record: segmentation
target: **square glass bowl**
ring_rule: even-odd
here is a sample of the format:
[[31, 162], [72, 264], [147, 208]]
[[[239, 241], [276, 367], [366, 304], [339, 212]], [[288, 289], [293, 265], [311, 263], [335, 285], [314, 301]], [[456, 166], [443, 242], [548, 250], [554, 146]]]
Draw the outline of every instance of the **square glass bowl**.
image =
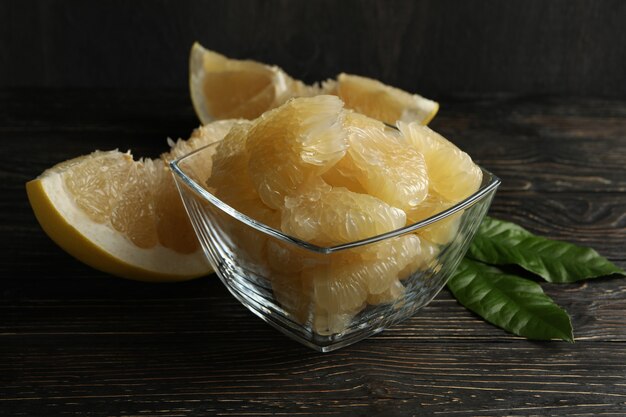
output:
[[218, 199], [204, 186], [211, 173], [212, 157], [218, 143], [214, 143], [173, 161], [171, 167], [186, 210], [205, 254], [221, 281], [238, 300], [255, 314], [286, 335], [318, 351], [328, 352], [359, 341], [411, 316], [437, 295], [463, 258], [476, 231], [487, 211], [501, 180], [483, 168], [483, 181], [478, 191], [452, 207], [425, 220], [388, 233], [363, 240], [330, 247], [319, 247], [282, 233], [239, 212]]

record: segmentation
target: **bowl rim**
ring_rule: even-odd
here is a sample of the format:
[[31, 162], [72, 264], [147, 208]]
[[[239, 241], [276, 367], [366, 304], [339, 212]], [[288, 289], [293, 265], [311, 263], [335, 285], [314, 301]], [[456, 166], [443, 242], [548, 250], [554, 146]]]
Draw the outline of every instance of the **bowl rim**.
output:
[[[455, 214], [472, 206], [495, 191], [502, 182], [499, 177], [477, 164], [483, 174], [482, 184], [477, 191], [451, 207], [430, 217], [392, 231], [363, 239], [331, 246], [321, 246], [310, 243], [284, 233], [252, 218], [238, 211], [215, 196], [189, 176], [180, 165], [186, 160], [220, 143], [222, 141], [215, 141], [169, 162], [169, 166], [175, 177], [178, 190], [181, 195], [185, 192], [180, 185], [179, 180], [204, 200], [210, 203], [230, 216], [259, 231], [279, 239], [285, 242], [294, 244], [304, 249], [323, 254], [328, 254], [363, 246], [406, 234], [428, 226]], [[189, 210], [185, 204], [185, 210]]]

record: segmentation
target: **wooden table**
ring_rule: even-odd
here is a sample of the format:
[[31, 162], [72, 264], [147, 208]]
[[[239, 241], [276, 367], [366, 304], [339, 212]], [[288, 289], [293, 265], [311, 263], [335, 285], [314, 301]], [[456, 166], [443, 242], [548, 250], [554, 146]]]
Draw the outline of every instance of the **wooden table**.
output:
[[[166, 148], [166, 137], [187, 137], [197, 123], [186, 92], [40, 91], [1, 91], [0, 96], [1, 179], [0, 316], [0, 416], [103, 415], [307, 415], [426, 416], [626, 416], [626, 279], [608, 278], [571, 285], [544, 285], [545, 290], [571, 314], [577, 343], [525, 341], [484, 322], [458, 304], [446, 290], [413, 318], [365, 341], [329, 354], [319, 354], [291, 341], [240, 306], [214, 276], [176, 285], [145, 284], [118, 279], [83, 266], [61, 250], [40, 230], [27, 201], [23, 184], [57, 162], [99, 149], [130, 148], [139, 156], [156, 156]], [[492, 205], [491, 215], [516, 222], [539, 234], [593, 247], [623, 268], [626, 264], [626, 102], [589, 99], [491, 97], [444, 102], [433, 125], [504, 181]]]

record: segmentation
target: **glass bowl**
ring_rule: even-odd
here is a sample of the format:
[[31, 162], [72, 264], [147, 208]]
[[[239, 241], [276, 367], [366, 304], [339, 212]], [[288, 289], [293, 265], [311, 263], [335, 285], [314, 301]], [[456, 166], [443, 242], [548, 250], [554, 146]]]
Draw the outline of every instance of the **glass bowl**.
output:
[[328, 352], [359, 341], [411, 316], [427, 304], [438, 294], [465, 254], [476, 231], [488, 209], [500, 181], [496, 176], [483, 169], [483, 181], [477, 192], [450, 208], [422, 221], [382, 235], [331, 247], [321, 247], [300, 240], [244, 215], [215, 197], [204, 185], [211, 172], [211, 159], [218, 143], [213, 143], [170, 163], [180, 195], [203, 250], [216, 273], [227, 288], [241, 303], [262, 319], [286, 335], [317, 351]]

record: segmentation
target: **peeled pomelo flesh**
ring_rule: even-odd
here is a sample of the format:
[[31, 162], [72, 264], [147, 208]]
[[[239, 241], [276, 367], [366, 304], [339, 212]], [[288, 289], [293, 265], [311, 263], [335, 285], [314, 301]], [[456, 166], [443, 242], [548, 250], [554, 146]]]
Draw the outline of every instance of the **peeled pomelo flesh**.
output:
[[284, 205], [285, 197], [297, 192], [297, 189], [309, 180], [322, 174], [344, 156], [347, 145], [346, 133], [343, 129], [343, 103], [335, 96], [317, 96], [310, 98], [292, 99], [284, 105], [265, 114], [254, 123], [247, 137], [246, 148], [250, 155], [248, 173], [262, 201], [273, 209], [281, 209]]
[[283, 274], [298, 274], [305, 269], [315, 268], [326, 265], [330, 262], [330, 257], [324, 254], [304, 249], [292, 243], [283, 242], [279, 240], [269, 240], [267, 246], [267, 256], [268, 262], [273, 271]]
[[285, 207], [282, 212], [281, 229], [286, 233], [305, 241], [324, 246], [330, 246], [359, 240], [389, 232], [402, 227], [406, 224], [406, 215], [404, 211], [389, 205], [383, 201], [371, 195], [356, 193], [340, 187], [332, 187], [320, 181], [315, 185], [305, 188], [302, 193], [295, 197], [286, 197], [285, 202]]
[[428, 178], [424, 158], [418, 151], [407, 145], [403, 137], [395, 130], [390, 129], [378, 121], [351, 111], [345, 122], [348, 132], [348, 150], [345, 156], [334, 165], [323, 177], [328, 183], [334, 186], [343, 186], [353, 191], [373, 195], [391, 205], [405, 210], [409, 210], [419, 205], [425, 199], [428, 189]]
[[342, 73], [338, 75], [336, 85], [336, 94], [346, 103], [346, 107], [389, 124], [393, 124], [399, 120], [406, 122], [415, 122], [425, 125], [429, 123], [438, 111], [439, 107], [438, 103], [416, 94], [411, 94], [403, 90], [386, 85], [379, 81], [366, 77]]
[[345, 330], [351, 319], [369, 304], [376, 304], [394, 301], [404, 293], [404, 287], [399, 281], [402, 272], [409, 264], [418, 262], [424, 254], [420, 238], [413, 234], [409, 234], [354, 250], [345, 251], [330, 255], [330, 263], [315, 268], [305, 269], [297, 280], [302, 283], [299, 288], [310, 291], [310, 303], [315, 306], [316, 314], [322, 314], [321, 321], [314, 321], [314, 327], [318, 330], [331, 322], [335, 323], [332, 327], [337, 332]]
[[466, 198], [478, 190], [482, 181], [482, 170], [472, 161], [471, 157], [442, 136], [428, 127], [413, 123], [398, 122], [397, 126], [409, 145], [423, 155], [428, 172], [430, 188], [439, 195], [448, 201], [456, 203]]
[[[462, 210], [422, 229], [417, 232], [420, 236], [432, 243], [436, 244], [443, 245], [451, 241], [457, 234], [463, 212]], [[409, 223], [414, 223], [426, 219], [439, 213], [453, 206], [454, 203], [445, 199], [433, 190], [430, 190], [428, 195], [424, 202], [411, 211], [407, 211], [407, 218]]]
[[281, 68], [250, 60], [232, 59], [213, 51], [206, 49], [196, 42], [192, 47], [189, 60], [189, 86], [194, 109], [202, 123], [228, 118], [240, 118], [253, 119], [274, 108], [278, 107], [292, 97], [310, 97], [325, 94], [339, 95], [346, 107], [393, 125], [396, 120], [426, 124], [435, 116], [439, 107], [438, 103], [420, 96], [389, 86], [370, 78], [342, 73], [337, 76], [336, 80], [328, 80], [311, 85], [307, 85], [291, 77]]
[[240, 60], [228, 58], [218, 53], [204, 48], [196, 42], [191, 49], [189, 64], [189, 77], [191, 98], [197, 115], [203, 124], [216, 120], [232, 118], [254, 119], [267, 111], [280, 105], [296, 94], [307, 94], [307, 89], [304, 84], [290, 77], [278, 67], [270, 66], [250, 60]]
[[[68, 169], [64, 170], [63, 179], [69, 194], [73, 197], [76, 204], [91, 220], [97, 223], [105, 223], [124, 235], [139, 248], [149, 248], [165, 243], [172, 249], [182, 253], [191, 252], [199, 248], [177, 192], [173, 193], [173, 179], [164, 162], [161, 159], [134, 161], [117, 152], [111, 152], [96, 152]], [[179, 232], [167, 235], [171, 230], [172, 220]], [[176, 216], [171, 216], [172, 211]]]
[[247, 135], [250, 129], [250, 125], [240, 125], [234, 127], [217, 146], [212, 157], [212, 171], [206, 183], [209, 190], [214, 191], [215, 196], [235, 209], [246, 215], [251, 216], [273, 227], [278, 226], [279, 213], [273, 210], [262, 202], [248, 172], [248, 166], [250, 157], [246, 147]]
[[[216, 150], [212, 160], [212, 174], [207, 180], [207, 187], [229, 205], [251, 218], [307, 243], [327, 247], [357, 241], [392, 231], [441, 212], [475, 191], [481, 181], [480, 171], [466, 154], [433, 132], [415, 124], [399, 124], [400, 130], [396, 131], [367, 116], [343, 109], [342, 102], [332, 95], [293, 99], [244, 126], [233, 128]], [[227, 226], [234, 250], [240, 250], [242, 258], [259, 267], [268, 276], [277, 300], [295, 320], [309, 323], [318, 334], [342, 332], [353, 317], [368, 305], [393, 302], [402, 297], [405, 291], [403, 281], [417, 273], [435, 268], [440, 247], [454, 238], [458, 227], [459, 214], [413, 233], [352, 249], [343, 249], [324, 254], [267, 236], [237, 221]]]
[[[230, 119], [217, 121], [206, 124], [195, 129], [193, 131], [188, 139], [179, 139], [176, 141], [168, 139], [171, 150], [160, 155], [162, 159], [168, 162], [186, 155], [205, 146], [221, 141], [230, 131], [235, 126], [245, 126], [250, 124], [249, 120], [239, 119]], [[203, 168], [211, 170], [211, 165], [210, 161], [202, 161]]]
[[367, 298], [368, 304], [375, 305], [389, 303], [393, 302], [400, 299], [405, 293], [406, 289], [400, 281], [396, 279], [391, 282], [388, 288], [384, 291], [380, 293], [376, 294], [369, 294]]
[[350, 136], [349, 147], [346, 158], [351, 162], [356, 172], [356, 178], [368, 194], [375, 196], [393, 206], [405, 210], [409, 210], [417, 206], [425, 199], [428, 189], [428, 177], [423, 156], [416, 150], [406, 145], [398, 135], [387, 133], [384, 129], [366, 128], [360, 129]]

